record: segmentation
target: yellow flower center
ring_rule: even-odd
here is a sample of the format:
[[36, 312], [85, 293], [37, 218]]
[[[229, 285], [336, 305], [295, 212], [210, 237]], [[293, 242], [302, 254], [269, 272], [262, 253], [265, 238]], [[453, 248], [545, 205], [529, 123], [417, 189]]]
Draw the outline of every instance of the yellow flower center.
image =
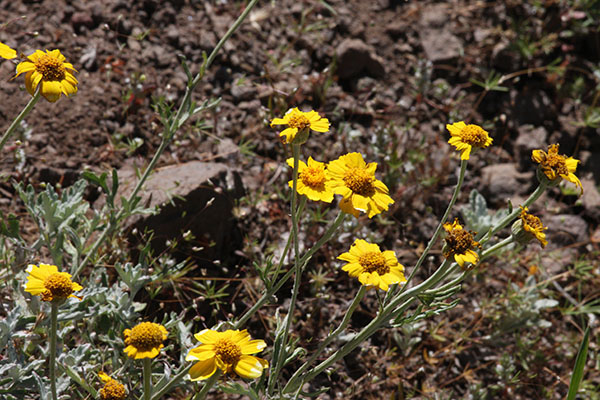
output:
[[300, 172], [299, 177], [303, 184], [313, 189], [322, 188], [325, 183], [326, 179], [324, 168], [320, 166], [315, 167], [308, 167], [304, 169]]
[[390, 269], [386, 262], [385, 258], [383, 254], [379, 252], [369, 252], [364, 254], [359, 257], [359, 264], [363, 267], [364, 271], [369, 273], [376, 272], [380, 275], [384, 275], [390, 271]]
[[145, 352], [161, 346], [163, 339], [163, 332], [160, 328], [160, 325], [149, 322], [143, 322], [134, 327], [131, 331], [129, 337], [125, 339], [125, 343], [134, 347], [139, 351]]
[[63, 64], [63, 62], [46, 54], [38, 58], [38, 60], [35, 63], [35, 68], [38, 73], [42, 74], [43, 80], [48, 81], [61, 81], [65, 78], [66, 70]]
[[454, 229], [447, 233], [445, 240], [448, 247], [448, 250], [445, 255], [447, 257], [451, 254], [464, 254], [474, 246], [479, 244], [473, 240], [473, 235], [469, 232], [463, 229]]
[[351, 168], [343, 175], [343, 180], [346, 186], [353, 192], [361, 195], [367, 197], [371, 197], [375, 192], [374, 183], [375, 179], [374, 176], [364, 169], [356, 168]]
[[460, 135], [463, 141], [475, 147], [484, 147], [488, 137], [486, 132], [480, 127], [476, 125], [470, 124], [464, 127], [461, 132]]
[[288, 126], [295, 128], [297, 128], [299, 131], [304, 129], [305, 128], [310, 126], [310, 122], [309, 120], [305, 115], [301, 114], [296, 114], [289, 117]]
[[105, 385], [99, 392], [102, 400], [124, 400], [126, 397], [126, 391], [123, 385], [115, 380], [110, 379]]
[[215, 345], [215, 353], [218, 358], [224, 363], [228, 365], [234, 365], [238, 362], [242, 355], [242, 352], [240, 347], [229, 339], [220, 339]]
[[558, 145], [554, 144], [549, 147], [548, 153], [545, 157], [541, 164], [544, 170], [551, 170], [554, 174], [563, 175], [568, 175], [569, 173], [568, 169], [565, 162], [566, 159], [565, 156], [558, 154]]
[[73, 287], [72, 282], [67, 273], [53, 273], [45, 279], [44, 286], [46, 289], [42, 294], [42, 301], [51, 301], [54, 299], [65, 299], [69, 297], [73, 292]]
[[534, 215], [529, 214], [525, 212], [522, 212], [520, 217], [523, 222], [524, 229], [530, 232], [542, 232], [544, 228], [540, 218]]

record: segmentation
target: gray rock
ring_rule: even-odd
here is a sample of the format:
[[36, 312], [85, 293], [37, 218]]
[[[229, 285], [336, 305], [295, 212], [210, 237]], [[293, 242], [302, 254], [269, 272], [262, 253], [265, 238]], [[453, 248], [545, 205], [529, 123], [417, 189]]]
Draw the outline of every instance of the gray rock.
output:
[[584, 191], [581, 199], [585, 210], [586, 214], [597, 220], [600, 220], [600, 192], [597, 190], [594, 179], [580, 178]]
[[588, 237], [588, 224], [583, 218], [573, 215], [564, 214], [544, 217], [541, 221], [549, 228], [546, 232], [552, 247], [561, 247], [577, 243], [583, 243], [587, 241]]
[[247, 101], [256, 98], [258, 92], [256, 88], [251, 83], [247, 83], [239, 84], [233, 83], [231, 87], [231, 94], [235, 102], [238, 103], [242, 101]]
[[502, 164], [495, 164], [484, 167], [481, 171], [482, 177], [482, 183], [486, 186], [486, 191], [489, 196], [489, 201], [494, 202], [504, 202], [507, 198], [525, 193], [528, 190], [529, 184], [524, 185], [523, 182], [527, 182], [533, 180], [533, 172], [520, 173], [517, 169], [514, 163], [504, 163]]
[[[143, 232], [154, 231], [151, 243], [154, 254], [159, 254], [168, 248], [168, 241], [177, 241], [178, 244], [173, 254], [180, 259], [191, 257], [203, 266], [210, 266], [214, 260], [222, 260], [235, 251], [240, 239], [232, 216], [233, 199], [239, 197], [243, 191], [240, 178], [223, 164], [194, 161], [183, 164], [165, 167], [157, 170], [148, 179], [144, 188], [140, 193], [140, 204], [150, 208], [155, 208], [156, 213], [152, 215], [137, 215], [129, 219], [126, 224], [130, 242], [144, 245], [150, 236]], [[129, 196], [138, 180], [132, 167], [125, 167], [118, 171], [120, 185], [118, 197]]]
[[523, 125], [518, 128], [518, 137], [515, 143], [516, 154], [521, 166], [525, 168], [531, 165], [531, 155], [533, 150], [540, 149], [547, 150], [547, 141], [548, 133], [543, 126], [535, 127], [531, 125]]
[[456, 36], [446, 29], [429, 29], [423, 28], [419, 33], [420, 42], [428, 59], [433, 62], [448, 61], [459, 57], [462, 49], [462, 43]]
[[444, 4], [437, 4], [423, 9], [419, 23], [420, 27], [419, 34], [420, 41], [428, 59], [433, 62], [444, 61], [451, 60], [460, 56], [462, 45], [461, 41], [447, 28], [448, 20], [448, 6]]
[[366, 72], [375, 77], [382, 77], [385, 73], [385, 68], [382, 59], [375, 54], [375, 50], [370, 46], [361, 40], [357, 39], [346, 39], [337, 47], [336, 52], [338, 59], [338, 67], [337, 72], [340, 79], [346, 79], [356, 77]]

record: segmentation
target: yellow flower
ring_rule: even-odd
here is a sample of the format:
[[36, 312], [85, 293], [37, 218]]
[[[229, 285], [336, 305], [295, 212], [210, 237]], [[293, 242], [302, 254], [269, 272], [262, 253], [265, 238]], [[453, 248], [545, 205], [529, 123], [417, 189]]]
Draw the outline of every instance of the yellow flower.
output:
[[[283, 118], [276, 118], [271, 121], [271, 128], [275, 125], [287, 125], [288, 127], [280, 133], [280, 137], [286, 137], [283, 140], [284, 143], [291, 143], [295, 140], [297, 133], [306, 130], [306, 134], [308, 134], [308, 129], [318, 132], [328, 132], [330, 125], [328, 119], [321, 117], [316, 111], [302, 112], [298, 108], [294, 108], [287, 111]], [[303, 137], [299, 144], [303, 143], [307, 140]]]
[[476, 252], [472, 250], [475, 247], [480, 247], [479, 243], [473, 240], [474, 232], [465, 231], [459, 223], [457, 219], [452, 223], [445, 223], [443, 227], [446, 231], [445, 244], [443, 251], [443, 256], [447, 259], [454, 255], [454, 260], [463, 268], [465, 263], [470, 263], [474, 265], [479, 262], [479, 257]]
[[377, 244], [372, 244], [360, 239], [356, 239], [348, 252], [344, 253], [337, 257], [338, 259], [349, 262], [341, 269], [347, 272], [352, 277], [357, 277], [361, 284], [371, 288], [378, 288], [387, 291], [390, 284], [401, 284], [407, 281], [404, 275], [404, 266], [399, 263], [393, 251], [381, 251]]
[[549, 180], [555, 182], [561, 178], [573, 183], [580, 188], [581, 194], [584, 192], [580, 181], [574, 173], [580, 160], [558, 154], [559, 144], [554, 144], [549, 146], [547, 153], [542, 150], [532, 150], [532, 159], [540, 165], [541, 170]]
[[35, 265], [28, 265], [27, 272], [29, 273], [27, 282], [25, 286], [25, 291], [33, 295], [37, 295], [41, 296], [41, 300], [49, 302], [56, 301], [62, 301], [70, 297], [81, 299], [80, 297], [73, 295], [73, 292], [82, 290], [84, 288], [77, 283], [71, 281], [71, 274], [64, 272], [59, 272], [56, 265], [40, 264], [39, 267]]
[[3, 43], [0, 42], [0, 57], [7, 59], [11, 59], [16, 58], [17, 54], [17, 52], [13, 49]]
[[329, 163], [327, 168], [331, 181], [332, 188], [334, 193], [342, 195], [343, 197], [339, 204], [342, 211], [358, 217], [360, 211], [367, 213], [369, 218], [388, 209], [389, 205], [395, 203], [388, 194], [388, 189], [386, 185], [375, 178], [375, 171], [377, 167], [377, 163], [372, 163], [366, 164], [360, 153], [349, 153]]
[[125, 338], [124, 341], [127, 346], [123, 351], [131, 358], [137, 359], [150, 358], [154, 358], [159, 354], [159, 350], [164, 347], [163, 342], [167, 337], [168, 333], [165, 327], [159, 324], [148, 322], [142, 322], [134, 327], [133, 329], [125, 329], [124, 334]]
[[[328, 203], [332, 202], [334, 195], [331, 186], [331, 182], [324, 163], [319, 162], [309, 157], [308, 161], [308, 165], [302, 161], [299, 160], [297, 188], [297, 192], [302, 195], [306, 195], [310, 200], [317, 201], [323, 201]], [[292, 157], [287, 160], [288, 165], [293, 168], [294, 163]], [[289, 180], [289, 186], [293, 188], [293, 181]]]
[[59, 50], [45, 51], [37, 50], [26, 59], [18, 64], [16, 77], [23, 73], [26, 73], [25, 80], [26, 87], [29, 93], [33, 96], [38, 86], [41, 85], [41, 95], [51, 102], [56, 102], [62, 95], [69, 96], [76, 93], [78, 81], [69, 70], [76, 71], [70, 63], [64, 62], [65, 58]]
[[105, 383], [104, 388], [100, 389], [99, 393], [101, 400], [124, 400], [127, 395], [124, 385], [117, 381], [113, 379], [103, 372], [99, 372], [99, 376], [101, 380]]
[[544, 248], [547, 244], [546, 236], [544, 232], [548, 227], [544, 227], [539, 217], [528, 213], [528, 208], [520, 206], [521, 210], [520, 219], [522, 223], [523, 228], [529, 235], [535, 237], [541, 244]]
[[194, 381], [207, 379], [215, 373], [217, 367], [228, 375], [234, 371], [241, 377], [252, 379], [260, 377], [269, 364], [266, 360], [250, 355], [261, 351], [267, 346], [263, 340], [252, 340], [247, 330], [228, 330], [222, 332], [206, 329], [193, 336], [203, 344], [190, 350], [185, 361], [198, 361], [189, 369], [190, 379]]
[[446, 127], [450, 133], [451, 137], [448, 142], [450, 144], [456, 147], [461, 153], [461, 160], [469, 160], [470, 154], [473, 148], [483, 148], [487, 147], [492, 143], [493, 139], [489, 137], [488, 133], [479, 126], [472, 124], [468, 125], [461, 121], [453, 124], [447, 124]]

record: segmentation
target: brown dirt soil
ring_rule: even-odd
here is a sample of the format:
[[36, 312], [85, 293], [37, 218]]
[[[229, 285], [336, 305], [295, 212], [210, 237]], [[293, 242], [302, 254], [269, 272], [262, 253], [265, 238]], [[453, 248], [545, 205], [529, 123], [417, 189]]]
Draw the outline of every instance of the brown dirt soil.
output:
[[[579, 125], [598, 91], [599, 30], [576, 31], [568, 2], [546, 0], [541, 8], [519, 2], [441, 2], [281, 0], [261, 3], [225, 46], [194, 95], [195, 100], [221, 97], [219, 108], [184, 126], [160, 161], [160, 167], [193, 160], [222, 162], [240, 173], [251, 198], [235, 222], [245, 238], [228, 273], [238, 310], [250, 304], [254, 292], [251, 261], [277, 246], [288, 227], [286, 201], [274, 194], [284, 190], [289, 178], [280, 166], [289, 154], [267, 122], [292, 107], [317, 110], [332, 122], [332, 132], [313, 136], [303, 148], [304, 156], [327, 161], [349, 151], [360, 151], [368, 160], [379, 162], [378, 172], [397, 202], [383, 219], [353, 221], [341, 236], [316, 254], [307, 270], [322, 270], [327, 281], [323, 288], [307, 283], [302, 289], [295, 331], [308, 351], [315, 347], [312, 338], [325, 336], [331, 319], [337, 318], [358, 287], [340, 272], [335, 257], [348, 248], [354, 237], [370, 237], [396, 253], [403, 265], [413, 265], [448, 203], [456, 178], [457, 159], [447, 142], [446, 122], [464, 120], [484, 125], [494, 139], [493, 147], [472, 157], [460, 204], [466, 204], [472, 188], [485, 194], [491, 207], [501, 208], [508, 198], [523, 199], [536, 185], [527, 147], [534, 128], [544, 131], [542, 143], [561, 143], [561, 152], [582, 160], [577, 175], [589, 179], [591, 192], [600, 182], [600, 136], [596, 127]], [[32, 1], [0, 1], [0, 40], [27, 55], [36, 49], [60, 49], [78, 71], [79, 91], [75, 97], [51, 104], [42, 100], [27, 118], [25, 127], [5, 148], [0, 164], [0, 210], [25, 215], [12, 185], [15, 180], [39, 187], [42, 182], [69, 186], [85, 167], [98, 172], [147, 162], [160, 142], [161, 125], [152, 107], [152, 98], [161, 96], [174, 103], [184, 95], [186, 77], [179, 60], [184, 56], [194, 72], [244, 7], [246, 2], [177, 0]], [[580, 321], [554, 308], [544, 314], [552, 327], [503, 327], [501, 318], [514, 307], [508, 286], [523, 287], [532, 264], [541, 263], [538, 246], [509, 263], [485, 262], [464, 286], [459, 306], [409, 330], [381, 332], [344, 359], [328, 376], [323, 375], [309, 388], [332, 387], [322, 398], [380, 399], [385, 398], [476, 398], [485, 388], [490, 398], [564, 398], [580, 334]], [[598, 230], [599, 206], [578, 202], [575, 197], [554, 188], [537, 203], [541, 217], [562, 214], [576, 215], [585, 222], [584, 242], [560, 241], [549, 247], [561, 260], [554, 273], [539, 276], [537, 280], [553, 279], [572, 295], [580, 283], [563, 274], [576, 258], [598, 253], [598, 242], [589, 238]], [[29, 100], [22, 78], [12, 79], [15, 65], [5, 60], [0, 65], [4, 101], [0, 107], [0, 126], [3, 131]], [[485, 165], [508, 164], [531, 180], [505, 191], [485, 178]], [[377, 299], [371, 293], [352, 319], [354, 330], [366, 324], [377, 312]], [[502, 83], [508, 90], [485, 92], [470, 79], [485, 80], [491, 70], [510, 77]], [[274, 305], [251, 321], [253, 336], [269, 338]], [[303, 238], [307, 246], [315, 241], [324, 224], [309, 220]], [[349, 38], [362, 41], [358, 55], [343, 52]], [[514, 358], [520, 374], [500, 371], [506, 357]], [[439, 247], [419, 275], [430, 273], [441, 257]], [[131, 153], [125, 144], [140, 138], [144, 143]], [[583, 286], [583, 296], [597, 297], [597, 288]], [[548, 66], [556, 59], [566, 69], [561, 74]], [[587, 379], [598, 384], [599, 374], [592, 371]], [[566, 298], [554, 292], [562, 307], [569, 304]], [[232, 315], [225, 304], [217, 316]], [[519, 41], [523, 36], [532, 39], [529, 48]], [[222, 144], [233, 142], [233, 157]], [[572, 95], [577, 79], [584, 89]], [[566, 248], [576, 249], [566, 258], [560, 256]], [[279, 300], [280, 304], [290, 291], [286, 286]], [[207, 326], [215, 321], [206, 315]], [[573, 35], [560, 35], [569, 28]], [[26, 227], [33, 236], [36, 227]], [[91, 191], [88, 200], [98, 197]]]

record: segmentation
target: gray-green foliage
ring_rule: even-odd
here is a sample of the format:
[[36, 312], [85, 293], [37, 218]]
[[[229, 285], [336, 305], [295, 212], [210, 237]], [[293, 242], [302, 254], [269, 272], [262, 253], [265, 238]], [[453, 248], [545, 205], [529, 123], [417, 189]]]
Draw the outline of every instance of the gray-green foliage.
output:
[[487, 207], [487, 203], [485, 199], [477, 190], [473, 189], [470, 193], [469, 198], [469, 204], [461, 209], [461, 210], [466, 226], [482, 235], [492, 227], [496, 225], [513, 210], [502, 209], [492, 214], [490, 213]]

